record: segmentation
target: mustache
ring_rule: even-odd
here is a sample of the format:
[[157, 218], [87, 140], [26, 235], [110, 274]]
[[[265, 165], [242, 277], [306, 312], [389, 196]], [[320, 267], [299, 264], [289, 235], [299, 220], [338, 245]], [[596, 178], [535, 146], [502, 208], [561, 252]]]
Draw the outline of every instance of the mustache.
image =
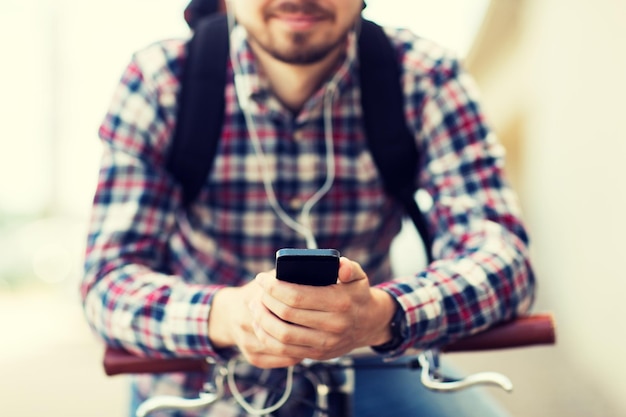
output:
[[321, 16], [327, 16], [332, 15], [332, 12], [320, 5], [317, 1], [309, 0], [302, 1], [286, 0], [284, 1], [280, 1], [270, 6], [266, 11], [266, 15], [281, 13], [291, 14], [298, 13], [306, 15]]

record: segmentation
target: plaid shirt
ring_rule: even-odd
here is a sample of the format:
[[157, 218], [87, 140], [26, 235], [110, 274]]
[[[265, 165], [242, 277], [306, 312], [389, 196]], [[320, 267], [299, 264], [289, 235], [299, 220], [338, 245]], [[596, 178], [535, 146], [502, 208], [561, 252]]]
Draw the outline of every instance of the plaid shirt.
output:
[[[179, 77], [185, 58], [184, 39], [156, 43], [136, 53], [124, 73], [99, 132], [105, 147], [91, 219], [82, 292], [86, 315], [92, 327], [109, 344], [138, 354], [158, 357], [181, 356], [218, 356], [207, 334], [212, 297], [222, 286], [238, 286], [250, 280], [259, 272], [273, 268], [275, 250], [284, 247], [304, 247], [304, 239], [278, 219], [268, 202], [262, 181], [261, 160], [256, 156], [233, 88], [231, 67], [225, 91], [225, 122], [214, 166], [198, 198], [187, 211], [182, 208], [181, 189], [164, 168], [176, 120]], [[534, 282], [528, 259], [528, 242], [514, 194], [503, 178], [503, 149], [483, 119], [473, 82], [454, 57], [432, 43], [402, 30], [386, 29], [401, 64], [406, 118], [421, 154], [417, 185], [431, 195], [434, 204], [425, 214], [434, 239], [434, 262], [410, 276], [393, 277], [389, 257], [390, 243], [401, 227], [402, 207], [386, 195], [364, 137], [355, 43], [351, 37], [346, 58], [338, 70], [338, 92], [332, 104], [335, 176], [332, 189], [313, 207], [311, 222], [319, 246], [335, 248], [362, 265], [372, 284], [391, 293], [404, 311], [409, 328], [402, 346], [390, 355], [398, 355], [410, 347], [429, 347], [450, 341], [527, 311], [533, 298]], [[253, 117], [279, 203], [287, 213], [297, 220], [303, 204], [326, 180], [324, 136], [323, 88], [311, 97], [295, 117], [272, 96], [240, 29], [235, 35], [235, 50], [251, 87]], [[140, 377], [140, 395], [163, 393], [196, 396], [202, 381], [199, 375], [173, 375], [166, 377]]]

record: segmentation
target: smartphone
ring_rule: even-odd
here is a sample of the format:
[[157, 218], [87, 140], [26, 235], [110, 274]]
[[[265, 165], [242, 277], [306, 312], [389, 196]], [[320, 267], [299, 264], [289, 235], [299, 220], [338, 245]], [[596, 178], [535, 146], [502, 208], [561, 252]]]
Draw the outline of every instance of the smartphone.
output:
[[323, 286], [335, 284], [338, 278], [340, 252], [334, 249], [301, 249], [286, 248], [276, 251], [276, 277], [281, 280], [304, 285]]

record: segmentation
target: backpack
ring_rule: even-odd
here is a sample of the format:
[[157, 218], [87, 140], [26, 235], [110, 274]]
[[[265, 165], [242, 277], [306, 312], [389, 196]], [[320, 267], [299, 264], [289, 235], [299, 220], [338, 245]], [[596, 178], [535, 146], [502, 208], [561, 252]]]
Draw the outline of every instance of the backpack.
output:
[[[182, 186], [184, 204], [189, 205], [197, 196], [211, 169], [221, 132], [224, 114], [224, 92], [229, 45], [227, 20], [224, 14], [222, 0], [192, 0], [185, 10], [184, 17], [194, 34], [187, 44], [187, 59], [182, 73], [177, 120], [172, 146], [167, 163], [167, 169]], [[424, 218], [414, 198], [416, 189], [414, 182], [417, 168], [418, 152], [414, 139], [404, 119], [404, 98], [399, 80], [400, 72], [394, 51], [382, 27], [363, 19], [359, 39], [358, 51], [360, 63], [361, 101], [367, 141], [375, 163], [382, 177], [385, 190], [389, 195], [401, 202], [407, 214], [412, 220], [423, 241], [428, 263], [432, 261], [431, 247], [432, 243]]]

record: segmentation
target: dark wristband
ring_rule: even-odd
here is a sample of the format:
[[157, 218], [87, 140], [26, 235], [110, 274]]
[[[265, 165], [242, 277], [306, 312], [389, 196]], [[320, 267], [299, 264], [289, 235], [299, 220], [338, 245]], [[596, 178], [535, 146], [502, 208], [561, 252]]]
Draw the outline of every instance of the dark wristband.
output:
[[407, 325], [403, 308], [396, 301], [396, 310], [389, 325], [391, 334], [391, 340], [381, 345], [374, 346], [370, 347], [376, 352], [381, 353], [386, 353], [394, 350], [400, 347], [405, 337]]

